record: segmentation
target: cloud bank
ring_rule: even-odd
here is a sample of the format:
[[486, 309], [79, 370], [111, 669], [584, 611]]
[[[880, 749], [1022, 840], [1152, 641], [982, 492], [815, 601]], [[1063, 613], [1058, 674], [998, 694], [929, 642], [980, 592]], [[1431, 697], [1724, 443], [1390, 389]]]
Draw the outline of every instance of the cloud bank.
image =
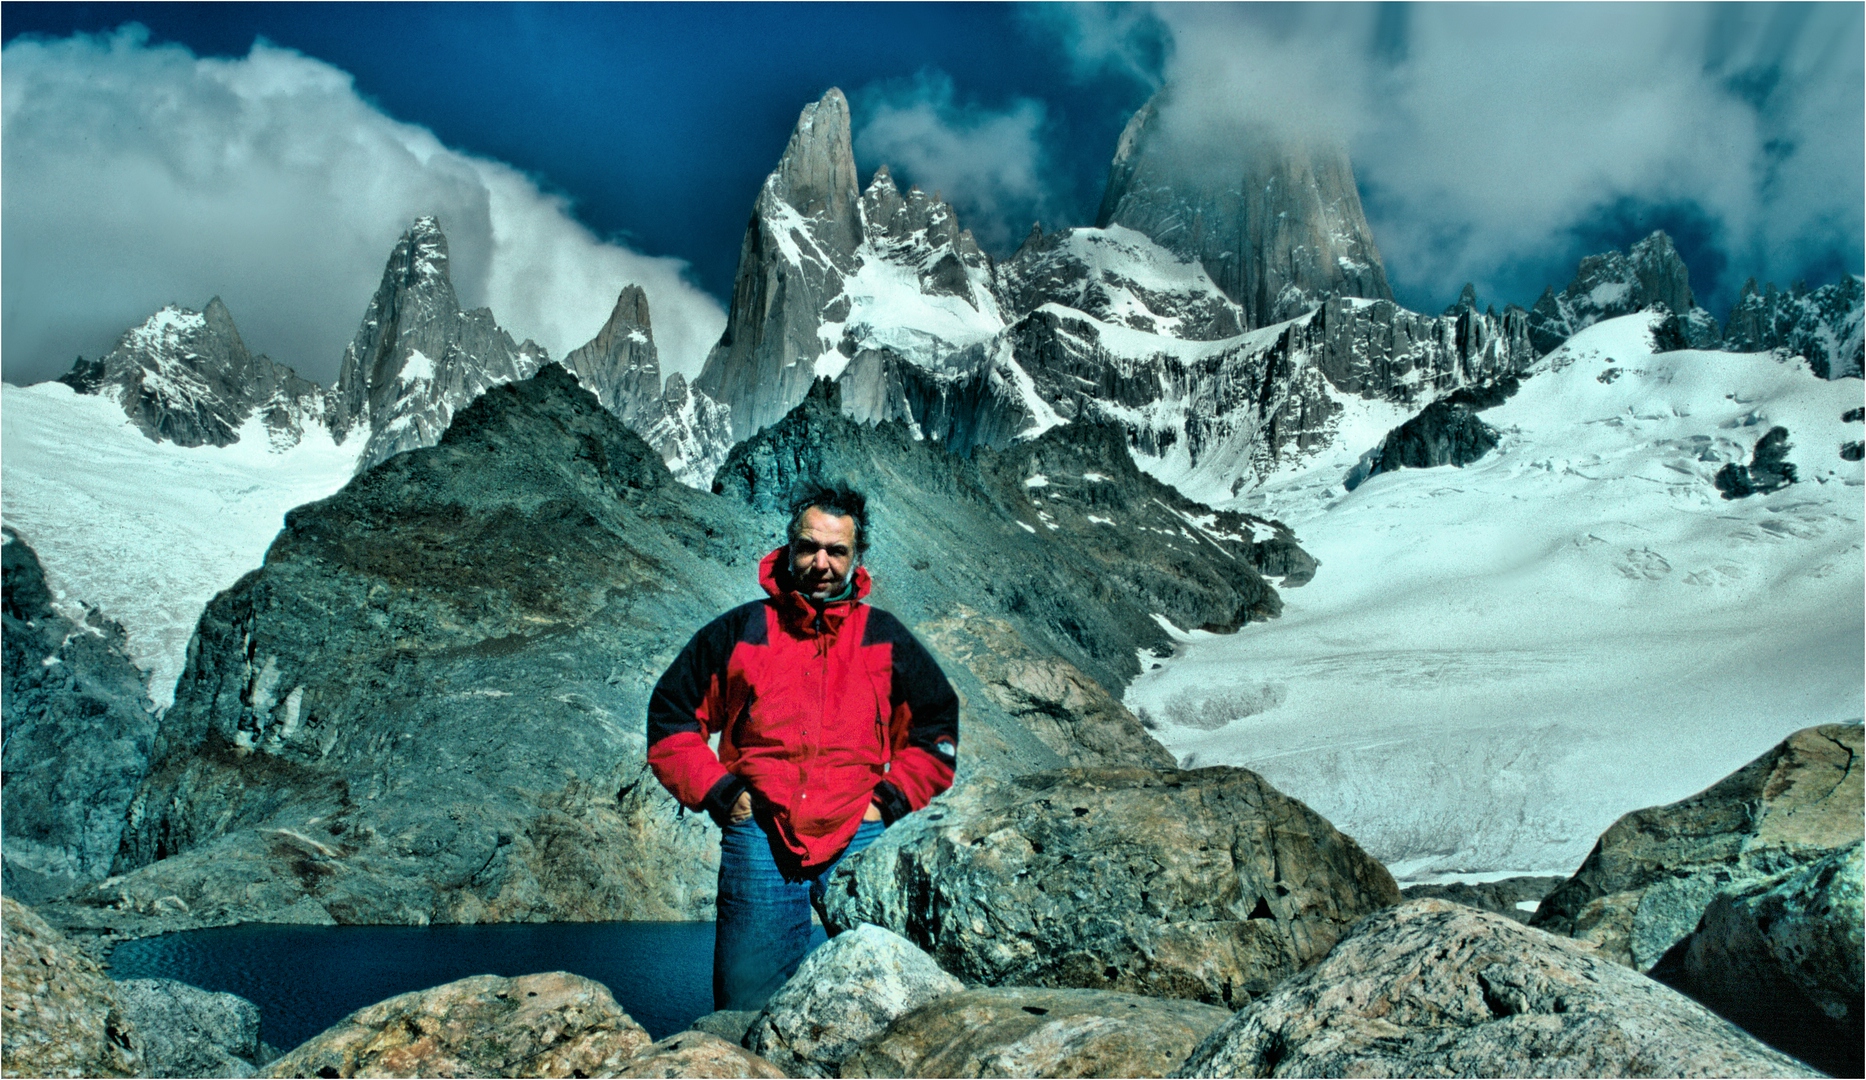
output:
[[650, 257], [595, 237], [572, 217], [567, 201], [509, 165], [449, 149], [424, 128], [396, 121], [360, 97], [349, 74], [320, 61], [260, 42], [242, 59], [198, 58], [181, 46], [151, 46], [139, 26], [108, 35], [14, 40], [0, 56], [3, 157], [0, 210], [0, 266], [4, 266], [4, 372], [11, 383], [36, 381], [64, 371], [76, 355], [99, 356], [125, 331], [170, 301], [197, 308], [217, 294], [228, 304], [249, 346], [330, 384], [397, 237], [417, 215], [435, 214], [449, 237], [455, 287], [466, 306], [487, 306], [516, 338], [532, 337], [557, 357], [595, 336], [624, 284], [639, 283], [648, 294], [664, 369], [695, 373], [725, 324], [720, 304], [684, 279], [682, 261]]
[[852, 107], [855, 122], [854, 151], [865, 172], [886, 163], [902, 184], [911, 183], [952, 203], [960, 221], [988, 251], [1004, 256], [1016, 247], [1036, 220], [1056, 221], [1057, 208], [1049, 184], [1052, 170], [1043, 144], [1048, 113], [1043, 101], [1018, 97], [1002, 110], [956, 100], [953, 80], [943, 72], [925, 70], [913, 78], [870, 85], [857, 92]]
[[1467, 279], [1486, 297], [1529, 303], [1543, 284], [1564, 285], [1578, 256], [1657, 226], [1670, 229], [1691, 261], [1699, 299], [1721, 312], [1748, 274], [1784, 283], [1806, 275], [1816, 284], [1861, 267], [1863, 122], [1862, 10], [1859, 5], [1328, 5], [1160, 5], [1147, 18], [1113, 23], [1101, 9], [1087, 9], [1056, 35], [1081, 70], [1131, 70], [1149, 40], [1168, 40], [1157, 78], [1174, 89], [1160, 122], [1216, 144], [1252, 127], [1348, 143], [1373, 227], [1399, 298], [1416, 306], [1448, 303]]

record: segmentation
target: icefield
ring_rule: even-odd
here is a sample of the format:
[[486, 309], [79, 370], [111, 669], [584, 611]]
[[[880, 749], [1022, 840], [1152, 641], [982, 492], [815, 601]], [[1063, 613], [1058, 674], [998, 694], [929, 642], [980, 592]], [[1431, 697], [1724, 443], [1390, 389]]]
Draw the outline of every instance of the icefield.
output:
[[189, 448], [151, 440], [128, 420], [120, 403], [103, 395], [85, 396], [60, 383], [47, 382], [25, 387], [5, 385], [0, 398], [0, 518], [37, 551], [60, 614], [81, 621], [88, 606], [125, 625], [130, 660], [150, 673], [150, 697], [159, 708], [171, 705], [190, 639], [209, 599], [261, 564], [289, 509], [333, 494], [349, 480], [366, 439], [359, 436], [337, 446], [323, 424], [309, 424], [299, 444], [277, 453], [271, 449], [267, 428], [256, 412], [233, 446]]
[[[1285, 521], [1322, 565], [1311, 584], [1283, 590], [1284, 614], [1227, 636], [1187, 631], [1174, 658], [1154, 660], [1125, 696], [1184, 765], [1244, 765], [1307, 803], [1389, 865], [1402, 883], [1572, 872], [1619, 814], [1695, 794], [1803, 726], [1861, 720], [1866, 647], [1862, 464], [1839, 458], [1842, 441], [1861, 439], [1861, 424], [1841, 417], [1863, 403], [1860, 380], [1820, 381], [1799, 358], [1697, 351], [1653, 353], [1649, 313], [1598, 323], [1543, 359], [1511, 400], [1479, 415], [1501, 433], [1501, 445], [1472, 465], [1383, 473], [1346, 492], [1342, 479], [1379, 437], [1347, 438], [1225, 505]], [[1787, 427], [1800, 481], [1775, 493], [1725, 501], [1711, 481], [1727, 461], [1748, 464], [1754, 443], [1774, 425]]]

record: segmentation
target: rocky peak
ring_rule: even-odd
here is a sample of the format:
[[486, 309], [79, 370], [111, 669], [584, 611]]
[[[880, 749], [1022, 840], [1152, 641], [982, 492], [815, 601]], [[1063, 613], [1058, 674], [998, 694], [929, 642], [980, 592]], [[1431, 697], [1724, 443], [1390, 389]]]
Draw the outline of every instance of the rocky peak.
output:
[[1724, 346], [1733, 351], [1760, 351], [1777, 350], [1806, 357], [1815, 373], [1827, 379], [1862, 374], [1862, 298], [1866, 281], [1849, 274], [1842, 281], [1809, 291], [1801, 283], [1785, 292], [1772, 283], [1759, 289], [1754, 278], [1748, 280], [1730, 313], [1724, 332]]
[[247, 420], [260, 410], [275, 449], [297, 443], [307, 424], [319, 422], [324, 414], [323, 391], [288, 368], [248, 350], [226, 305], [216, 296], [200, 312], [170, 304], [124, 334], [112, 351], [96, 362], [80, 361], [60, 380], [81, 393], [105, 395], [121, 404], [130, 420], [151, 439], [186, 446], [225, 446], [237, 442]]
[[868, 254], [911, 267], [916, 272], [923, 293], [956, 296], [981, 311], [991, 305], [992, 266], [989, 257], [978, 247], [970, 231], [960, 227], [952, 206], [914, 186], [903, 196], [894, 183], [889, 166], [881, 165], [861, 199], [861, 223]]
[[658, 451], [672, 472], [691, 487], [709, 487], [712, 473], [731, 445], [729, 410], [700, 391], [690, 391], [684, 378], [676, 372], [662, 385], [646, 294], [638, 285], [625, 285], [606, 324], [593, 340], [568, 354], [562, 363], [607, 408]]
[[851, 253], [861, 237], [856, 208], [858, 181], [853, 155], [850, 113], [846, 98], [839, 89], [832, 87], [816, 102], [804, 107], [777, 167], [766, 182], [766, 193], [788, 204], [815, 226], [816, 238], [837, 250]]
[[397, 241], [356, 335], [345, 353], [333, 399], [331, 425], [339, 441], [358, 425], [366, 426], [366, 443], [358, 462], [359, 472], [405, 449], [435, 444], [455, 412], [495, 384], [530, 377], [549, 357], [533, 343], [516, 344], [485, 308], [462, 313], [450, 276], [447, 242], [435, 217], [419, 217]]
[[1715, 319], [1696, 305], [1689, 284], [1689, 274], [1669, 235], [1657, 230], [1625, 252], [1610, 251], [1582, 258], [1572, 282], [1558, 294], [1549, 287], [1530, 312], [1530, 336], [1538, 354], [1548, 353], [1573, 334], [1594, 323], [1658, 306], [1677, 317], [1675, 328], [1681, 345], [1696, 348], [1716, 348], [1721, 338]]
[[1009, 311], [1020, 318], [1051, 302], [1075, 309], [1106, 323], [1182, 340], [1215, 340], [1243, 333], [1245, 313], [1220, 290], [1197, 260], [1180, 257], [1135, 230], [1115, 226], [1103, 229], [1067, 229], [1045, 236], [1036, 229], [1011, 258], [999, 267], [1000, 292]]
[[1257, 128], [1219, 141], [1178, 131], [1164, 121], [1171, 102], [1170, 87], [1135, 114], [1120, 137], [1096, 225], [1127, 225], [1182, 257], [1200, 260], [1220, 288], [1244, 309], [1251, 327], [1263, 326], [1303, 314], [1330, 296], [1392, 299], [1380, 255], [1367, 225], [1347, 153], [1341, 146], [1299, 142]]

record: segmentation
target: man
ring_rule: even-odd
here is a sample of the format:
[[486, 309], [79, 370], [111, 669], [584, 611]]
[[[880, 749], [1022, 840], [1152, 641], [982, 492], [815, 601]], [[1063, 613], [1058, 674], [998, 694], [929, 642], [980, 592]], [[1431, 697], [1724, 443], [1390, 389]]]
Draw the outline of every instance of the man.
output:
[[762, 559], [759, 578], [769, 597], [733, 609], [698, 631], [656, 685], [648, 709], [648, 759], [658, 779], [685, 807], [707, 810], [723, 828], [714, 967], [716, 1009], [757, 1009], [794, 972], [809, 946], [812, 906], [822, 912], [825, 881], [841, 859], [863, 849], [897, 818], [924, 805], [952, 783], [957, 743], [957, 700], [936, 662], [893, 615], [862, 603], [871, 581], [861, 561], [868, 544], [865, 498], [845, 485], [807, 487], [793, 502], [788, 543]]

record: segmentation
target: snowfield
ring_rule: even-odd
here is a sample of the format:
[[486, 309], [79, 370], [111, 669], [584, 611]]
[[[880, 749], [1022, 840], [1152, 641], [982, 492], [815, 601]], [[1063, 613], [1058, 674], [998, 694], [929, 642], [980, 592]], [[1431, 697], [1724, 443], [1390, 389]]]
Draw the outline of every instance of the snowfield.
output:
[[260, 564], [288, 509], [336, 493], [350, 478], [366, 439], [358, 436], [338, 447], [323, 424], [307, 425], [303, 440], [283, 453], [270, 450], [267, 428], [255, 414], [233, 446], [188, 448], [152, 441], [128, 421], [120, 404], [101, 396], [84, 396], [58, 382], [0, 388], [0, 517], [37, 551], [60, 612], [78, 620], [89, 605], [125, 625], [130, 659], [150, 673], [150, 695], [159, 708], [171, 705], [190, 639], [208, 600]]
[[[1348, 493], [1341, 480], [1371, 445], [1347, 439], [1225, 505], [1287, 522], [1322, 565], [1310, 585], [1283, 591], [1284, 615], [1226, 636], [1186, 632], [1178, 654], [1138, 678], [1125, 698], [1184, 764], [1246, 766], [1306, 802], [1386, 863], [1403, 882], [1572, 872], [1618, 815], [1699, 792], [1802, 726], [1862, 718], [1866, 644], [1862, 464], [1839, 459], [1841, 442], [1861, 439], [1861, 424], [1840, 418], [1863, 403], [1859, 379], [1817, 380], [1801, 360], [1701, 351], [1652, 353], [1649, 314], [1597, 323], [1542, 360], [1513, 399], [1480, 415], [1502, 434], [1501, 446], [1473, 465], [1380, 474]], [[1711, 483], [1726, 462], [1748, 463], [1753, 444], [1775, 424], [1788, 428], [1800, 481], [1776, 493], [1727, 502]]]

